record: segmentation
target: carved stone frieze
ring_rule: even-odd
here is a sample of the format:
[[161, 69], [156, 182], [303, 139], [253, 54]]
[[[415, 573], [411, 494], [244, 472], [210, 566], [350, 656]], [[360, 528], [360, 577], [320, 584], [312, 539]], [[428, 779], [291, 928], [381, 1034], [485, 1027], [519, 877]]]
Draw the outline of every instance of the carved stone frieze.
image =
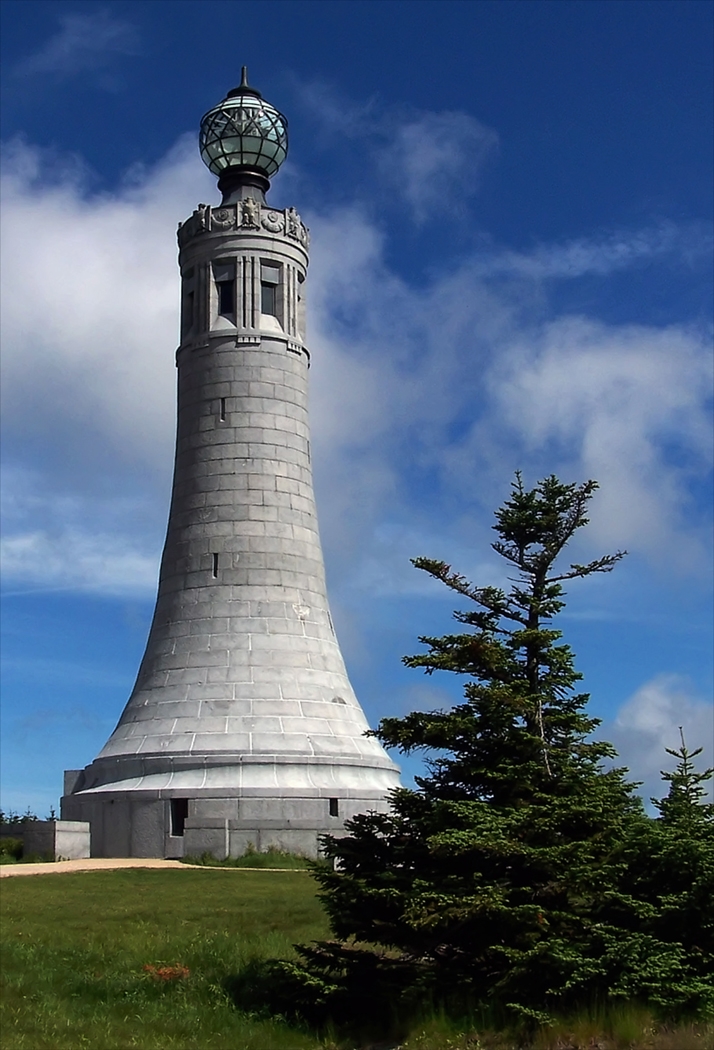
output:
[[244, 228], [260, 228], [260, 215], [261, 211], [260, 206], [253, 198], [244, 198], [241, 203], [241, 226]]
[[289, 236], [298, 241], [306, 247], [308, 246], [309, 240], [308, 230], [302, 222], [295, 208], [291, 207], [285, 211], [286, 232]]
[[222, 230], [234, 228], [236, 225], [236, 211], [235, 206], [229, 206], [216, 209], [211, 209], [211, 229], [218, 229]]
[[283, 232], [285, 225], [284, 213], [273, 210], [269, 210], [262, 215], [261, 224], [264, 228], [270, 232], [275, 233]]
[[280, 210], [264, 207], [252, 198], [246, 198], [237, 204], [213, 208], [209, 205], [199, 204], [191, 217], [179, 226], [177, 235], [180, 246], [183, 246], [195, 236], [212, 231], [220, 232], [232, 229], [257, 230], [263, 229], [272, 234], [283, 234], [307, 248], [309, 244], [309, 232], [294, 208]]
[[200, 232], [206, 231], [209, 227], [210, 206], [205, 204], [199, 204], [190, 218], [184, 222], [179, 224], [177, 234], [179, 245], [182, 246], [195, 235]]

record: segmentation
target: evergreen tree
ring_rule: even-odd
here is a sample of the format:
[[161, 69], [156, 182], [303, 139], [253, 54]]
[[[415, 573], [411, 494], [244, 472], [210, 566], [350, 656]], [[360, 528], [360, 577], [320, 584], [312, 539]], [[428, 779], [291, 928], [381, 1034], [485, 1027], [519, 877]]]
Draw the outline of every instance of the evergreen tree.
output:
[[669, 791], [662, 800], [651, 799], [659, 813], [657, 819], [640, 828], [627, 845], [627, 862], [623, 887], [638, 902], [641, 919], [640, 929], [660, 941], [682, 949], [679, 972], [673, 980], [673, 988], [686, 992], [681, 998], [693, 1011], [705, 1013], [714, 1011], [714, 805], [705, 801], [707, 792], [705, 786], [714, 773], [712, 768], [697, 773], [694, 761], [702, 752], [702, 747], [689, 752], [680, 726], [681, 747], [677, 750], [666, 748], [667, 753], [678, 761], [674, 772], [662, 771], [662, 780], [669, 785]]
[[679, 750], [666, 748], [666, 753], [679, 761], [673, 773], [662, 771], [662, 779], [670, 784], [669, 792], [663, 800], [651, 800], [660, 813], [660, 818], [663, 825], [689, 834], [710, 827], [714, 822], [714, 804], [704, 802], [708, 792], [704, 786], [714, 775], [714, 766], [701, 773], [696, 771], [693, 760], [704, 751], [701, 747], [692, 752], [687, 749], [682, 727], [679, 727], [681, 746]]
[[325, 1007], [338, 1017], [363, 1010], [366, 996], [373, 1015], [425, 997], [460, 1008], [486, 1001], [535, 1020], [594, 997], [639, 995], [666, 1005], [688, 1003], [683, 947], [642, 928], [653, 906], [639, 900], [627, 882], [628, 842], [646, 840], [647, 818], [622, 769], [602, 767], [615, 753], [611, 745], [590, 738], [599, 721], [586, 715], [587, 694], [577, 692], [573, 654], [551, 622], [564, 606], [563, 582], [613, 570], [622, 551], [584, 564], [557, 565], [567, 543], [587, 522], [586, 510], [597, 483], [565, 484], [550, 476], [528, 491], [517, 473], [510, 498], [496, 514], [494, 549], [518, 574], [510, 590], [475, 586], [444, 563], [419, 557], [414, 564], [467, 600], [471, 607], [455, 612], [459, 633], [419, 639], [428, 650], [403, 662], [430, 674], [444, 670], [466, 676], [464, 701], [450, 710], [383, 719], [374, 734], [388, 747], [427, 756], [427, 774], [416, 779], [417, 790], [397, 789], [389, 813], [361, 815], [347, 822], [347, 837], [326, 839], [325, 852], [334, 864], [315, 871], [336, 941], [300, 947], [301, 964], [285, 964], [281, 971], [303, 1016]]

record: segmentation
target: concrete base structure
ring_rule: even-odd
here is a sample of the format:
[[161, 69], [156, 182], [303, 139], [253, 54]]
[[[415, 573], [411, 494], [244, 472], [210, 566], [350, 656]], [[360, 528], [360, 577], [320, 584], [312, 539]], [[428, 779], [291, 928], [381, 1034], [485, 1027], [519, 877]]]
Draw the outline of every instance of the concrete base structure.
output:
[[92, 829], [91, 857], [148, 857], [177, 858], [210, 854], [219, 859], [241, 856], [248, 851], [282, 850], [313, 858], [318, 856], [320, 837], [326, 833], [337, 835], [344, 833], [343, 820], [363, 811], [385, 809], [384, 796], [365, 799], [330, 797], [297, 797], [211, 798], [161, 797], [157, 791], [127, 791], [113, 793], [103, 792], [92, 798], [76, 796], [67, 800], [67, 809], [83, 815]]
[[77, 820], [61, 820], [59, 821], [29, 821], [22, 825], [23, 852], [25, 856], [34, 855], [53, 860], [78, 860], [90, 857], [90, 823]]

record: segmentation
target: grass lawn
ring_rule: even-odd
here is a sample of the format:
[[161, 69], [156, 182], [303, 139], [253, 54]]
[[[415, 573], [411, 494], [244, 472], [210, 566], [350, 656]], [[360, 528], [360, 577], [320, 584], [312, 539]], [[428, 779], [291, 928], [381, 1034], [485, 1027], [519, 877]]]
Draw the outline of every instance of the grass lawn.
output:
[[[70, 873], [1, 880], [0, 901], [2, 920], [2, 1025], [0, 1032], [3, 1050], [120, 1050], [137, 1047], [165, 1050], [259, 1050], [317, 1048], [325, 1044], [280, 1022], [254, 1020], [236, 1011], [221, 983], [244, 962], [255, 957], [291, 956], [291, 943], [327, 935], [327, 926], [309, 874], [295, 871], [175, 870], [130, 870]], [[163, 978], [143, 966], [177, 968]]]
[[[225, 981], [250, 959], [292, 956], [291, 944], [328, 936], [328, 927], [309, 874], [299, 871], [250, 871], [209, 867], [205, 869], [163, 870], [134, 869], [39, 875], [0, 881], [2, 1007], [0, 1040], [3, 1050], [126, 1050], [308, 1050], [357, 1050], [353, 1041], [322, 1039], [277, 1020], [263, 1020], [238, 1011], [225, 990]], [[714, 1045], [714, 1026], [704, 1024], [668, 1029], [656, 1025], [648, 1012], [628, 1005], [607, 1014], [582, 1015], [537, 1033], [533, 1050], [584, 1048], [647, 1050], [710, 1050]], [[434, 1018], [415, 1025], [399, 1050], [522, 1050], [525, 1042], [515, 1037]], [[385, 1041], [378, 1050], [397, 1046]]]

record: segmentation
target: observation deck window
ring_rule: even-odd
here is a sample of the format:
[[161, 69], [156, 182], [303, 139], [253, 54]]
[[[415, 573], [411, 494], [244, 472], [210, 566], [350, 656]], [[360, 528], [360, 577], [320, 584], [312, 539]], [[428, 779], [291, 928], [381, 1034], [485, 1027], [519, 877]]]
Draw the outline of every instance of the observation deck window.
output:
[[261, 313], [278, 317], [278, 289], [281, 282], [281, 269], [279, 265], [267, 263], [261, 263]]
[[236, 300], [235, 287], [235, 265], [234, 261], [214, 263], [214, 278], [217, 294], [217, 315], [233, 320], [235, 313]]

